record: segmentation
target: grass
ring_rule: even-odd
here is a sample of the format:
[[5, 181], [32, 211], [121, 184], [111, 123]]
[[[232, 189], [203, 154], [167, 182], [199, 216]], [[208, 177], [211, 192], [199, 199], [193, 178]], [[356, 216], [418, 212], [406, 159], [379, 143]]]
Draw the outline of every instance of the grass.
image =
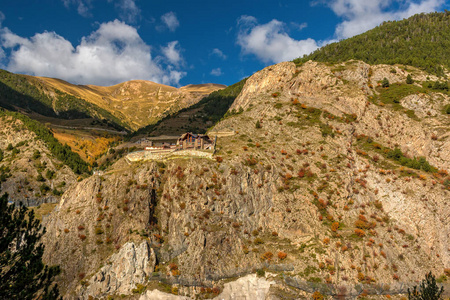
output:
[[50, 214], [57, 205], [56, 203], [44, 203], [36, 207], [32, 207], [28, 208], [31, 209], [34, 211], [36, 218], [42, 221], [42, 218], [47, 215]]

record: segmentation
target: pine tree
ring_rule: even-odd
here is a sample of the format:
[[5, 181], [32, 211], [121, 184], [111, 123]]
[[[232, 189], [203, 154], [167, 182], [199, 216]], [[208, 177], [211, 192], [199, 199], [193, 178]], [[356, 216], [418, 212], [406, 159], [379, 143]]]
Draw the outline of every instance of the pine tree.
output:
[[406, 83], [409, 84], [415, 83], [414, 82], [414, 80], [413, 80], [411, 75], [409, 74], [408, 74], [406, 79]]
[[390, 86], [389, 80], [385, 77], [385, 79], [384, 77], [381, 83], [382, 87], [386, 88]]
[[426, 278], [422, 281], [418, 290], [415, 285], [411, 291], [408, 287], [408, 300], [437, 300], [442, 299], [442, 295], [444, 290], [443, 287], [439, 288], [434, 277], [431, 272], [426, 274]]
[[44, 251], [44, 247], [40, 240], [45, 231], [40, 225], [40, 221], [36, 219], [32, 210], [27, 213], [27, 208], [22, 206], [16, 209], [14, 204], [8, 204], [8, 195], [4, 194], [0, 199], [0, 299], [58, 299], [59, 293], [57, 286], [53, 281], [55, 277], [60, 271], [59, 267], [47, 267], [42, 261], [42, 256]]

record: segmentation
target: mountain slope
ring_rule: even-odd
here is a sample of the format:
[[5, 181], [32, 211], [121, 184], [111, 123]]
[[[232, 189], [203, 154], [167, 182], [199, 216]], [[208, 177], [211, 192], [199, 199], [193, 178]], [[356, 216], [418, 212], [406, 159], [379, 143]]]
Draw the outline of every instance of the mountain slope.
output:
[[48, 86], [83, 99], [104, 109], [126, 124], [128, 128], [135, 130], [144, 126], [155, 123], [164, 117], [181, 109], [189, 106], [195, 103], [205, 96], [214, 91], [225, 87], [226, 86], [215, 84], [189, 85], [178, 89], [173, 87], [142, 80], [134, 80], [107, 87], [90, 85], [84, 86], [74, 85], [58, 79], [48, 78], [39, 78]]
[[109, 124], [118, 129], [122, 129], [123, 123], [107, 111], [91, 103], [85, 101], [72, 95], [65, 93], [58, 89], [49, 88], [41, 81], [33, 77], [14, 74], [0, 69], [0, 106], [10, 110], [20, 109], [27, 113], [36, 113], [44, 116], [62, 119], [92, 118], [101, 120], [105, 119]]
[[441, 13], [421, 14], [416, 15], [404, 20], [385, 22], [381, 25], [360, 35], [335, 43], [327, 45], [304, 57], [295, 60], [296, 63], [302, 63], [310, 60], [334, 63], [347, 61], [351, 59], [361, 60], [371, 64], [400, 64], [414, 66], [433, 74], [442, 76], [450, 70], [450, 31], [450, 11]]
[[76, 182], [77, 177], [81, 173], [89, 171], [87, 164], [68, 148], [58, 143], [49, 130], [39, 123], [17, 113], [0, 110], [0, 194], [6, 193], [10, 194], [9, 199], [17, 203], [22, 202], [28, 206], [36, 206], [42, 203], [57, 203], [64, 192]]
[[14, 74], [0, 69], [0, 106], [9, 109], [21, 109], [28, 113], [36, 113], [48, 117], [63, 119], [81, 119], [92, 118], [96, 120], [102, 120], [117, 130], [130, 129], [135, 130], [139, 128], [156, 122], [165, 116], [195, 103], [205, 96], [214, 91], [224, 88], [226, 86], [214, 84], [189, 85], [178, 89], [173, 87], [142, 80], [135, 80], [108, 87], [88, 85], [74, 85], [59, 79]]
[[246, 80], [244, 79], [239, 82], [225, 88], [213, 92], [208, 95], [198, 102], [186, 108], [184, 108], [165, 117], [156, 123], [144, 127], [133, 133], [133, 136], [150, 135], [148, 136], [171, 135], [180, 135], [186, 132], [195, 132], [202, 133], [206, 132], [208, 128], [217, 123], [226, 113], [233, 102], [239, 94]]
[[[262, 277], [265, 269], [267, 279], [251, 287], [258, 290], [261, 284], [268, 284], [264, 295], [270, 294], [276, 299], [298, 299], [316, 291], [334, 297], [406, 294], [406, 289], [431, 270], [442, 279], [450, 266], [450, 233], [449, 214], [450, 178], [448, 174], [450, 158], [450, 121], [444, 108], [450, 104], [449, 92], [428, 88], [427, 80], [437, 81], [437, 77], [410, 67], [406, 71], [398, 66], [378, 65], [371, 66], [358, 60], [336, 65], [308, 62], [299, 67], [290, 62], [268, 67], [249, 78], [223, 120], [214, 127], [212, 131], [228, 131], [234, 135], [218, 138], [215, 160], [193, 158], [147, 161], [131, 164], [122, 158], [104, 174], [86, 179], [65, 193], [56, 211], [47, 220], [46, 263], [60, 264], [63, 270], [60, 287], [68, 295], [84, 299], [123, 295], [131, 299], [137, 293], [156, 288], [182, 295], [204, 298], [225, 290], [226, 282], [257, 271]], [[385, 76], [391, 84], [390, 88], [377, 87]], [[414, 84], [406, 84], [407, 74], [413, 74]]]

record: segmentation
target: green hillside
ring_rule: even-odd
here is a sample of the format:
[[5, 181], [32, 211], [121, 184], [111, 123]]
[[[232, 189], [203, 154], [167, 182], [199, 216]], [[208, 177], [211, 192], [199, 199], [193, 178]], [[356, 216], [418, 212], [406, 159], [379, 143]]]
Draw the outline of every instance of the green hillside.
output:
[[52, 90], [47, 89], [36, 80], [30, 81], [27, 77], [8, 72], [4, 70], [0, 70], [0, 106], [9, 110], [13, 110], [19, 108], [27, 112], [34, 112], [44, 116], [65, 119], [75, 119], [92, 118], [102, 120], [108, 120], [109, 125], [121, 130], [126, 126], [116, 117], [107, 111], [95, 105], [84, 100], [56, 89]]
[[80, 156], [76, 153], [72, 151], [70, 147], [66, 145], [62, 145], [53, 135], [49, 129], [39, 122], [31, 119], [23, 114], [17, 112], [13, 112], [0, 108], [0, 118], [7, 116], [9, 116], [22, 121], [26, 128], [30, 131], [34, 132], [38, 139], [42, 140], [53, 155], [62, 162], [68, 166], [77, 174], [90, 173], [90, 169], [89, 164], [82, 160]]
[[324, 62], [337, 63], [352, 59], [361, 60], [370, 64], [401, 64], [414, 66], [433, 74], [440, 76], [445, 75], [442, 66], [450, 71], [450, 10], [442, 13], [419, 14], [404, 20], [385, 22], [381, 25], [371, 30], [357, 36], [335, 43], [327, 45], [319, 49], [307, 56], [294, 60], [295, 63], [300, 64], [309, 60]]

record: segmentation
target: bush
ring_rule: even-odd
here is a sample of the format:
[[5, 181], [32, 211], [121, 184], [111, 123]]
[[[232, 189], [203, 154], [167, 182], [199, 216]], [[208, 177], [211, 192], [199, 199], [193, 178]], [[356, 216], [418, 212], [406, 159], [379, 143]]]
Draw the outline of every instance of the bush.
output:
[[389, 80], [385, 77], [385, 79], [384, 77], [381, 83], [381, 86], [384, 88], [386, 88], [390, 86]]
[[284, 260], [287, 256], [288, 255], [284, 252], [280, 251], [277, 255], [280, 260]]
[[313, 300], [323, 300], [324, 298], [324, 297], [319, 291], [315, 291], [312, 296]]

